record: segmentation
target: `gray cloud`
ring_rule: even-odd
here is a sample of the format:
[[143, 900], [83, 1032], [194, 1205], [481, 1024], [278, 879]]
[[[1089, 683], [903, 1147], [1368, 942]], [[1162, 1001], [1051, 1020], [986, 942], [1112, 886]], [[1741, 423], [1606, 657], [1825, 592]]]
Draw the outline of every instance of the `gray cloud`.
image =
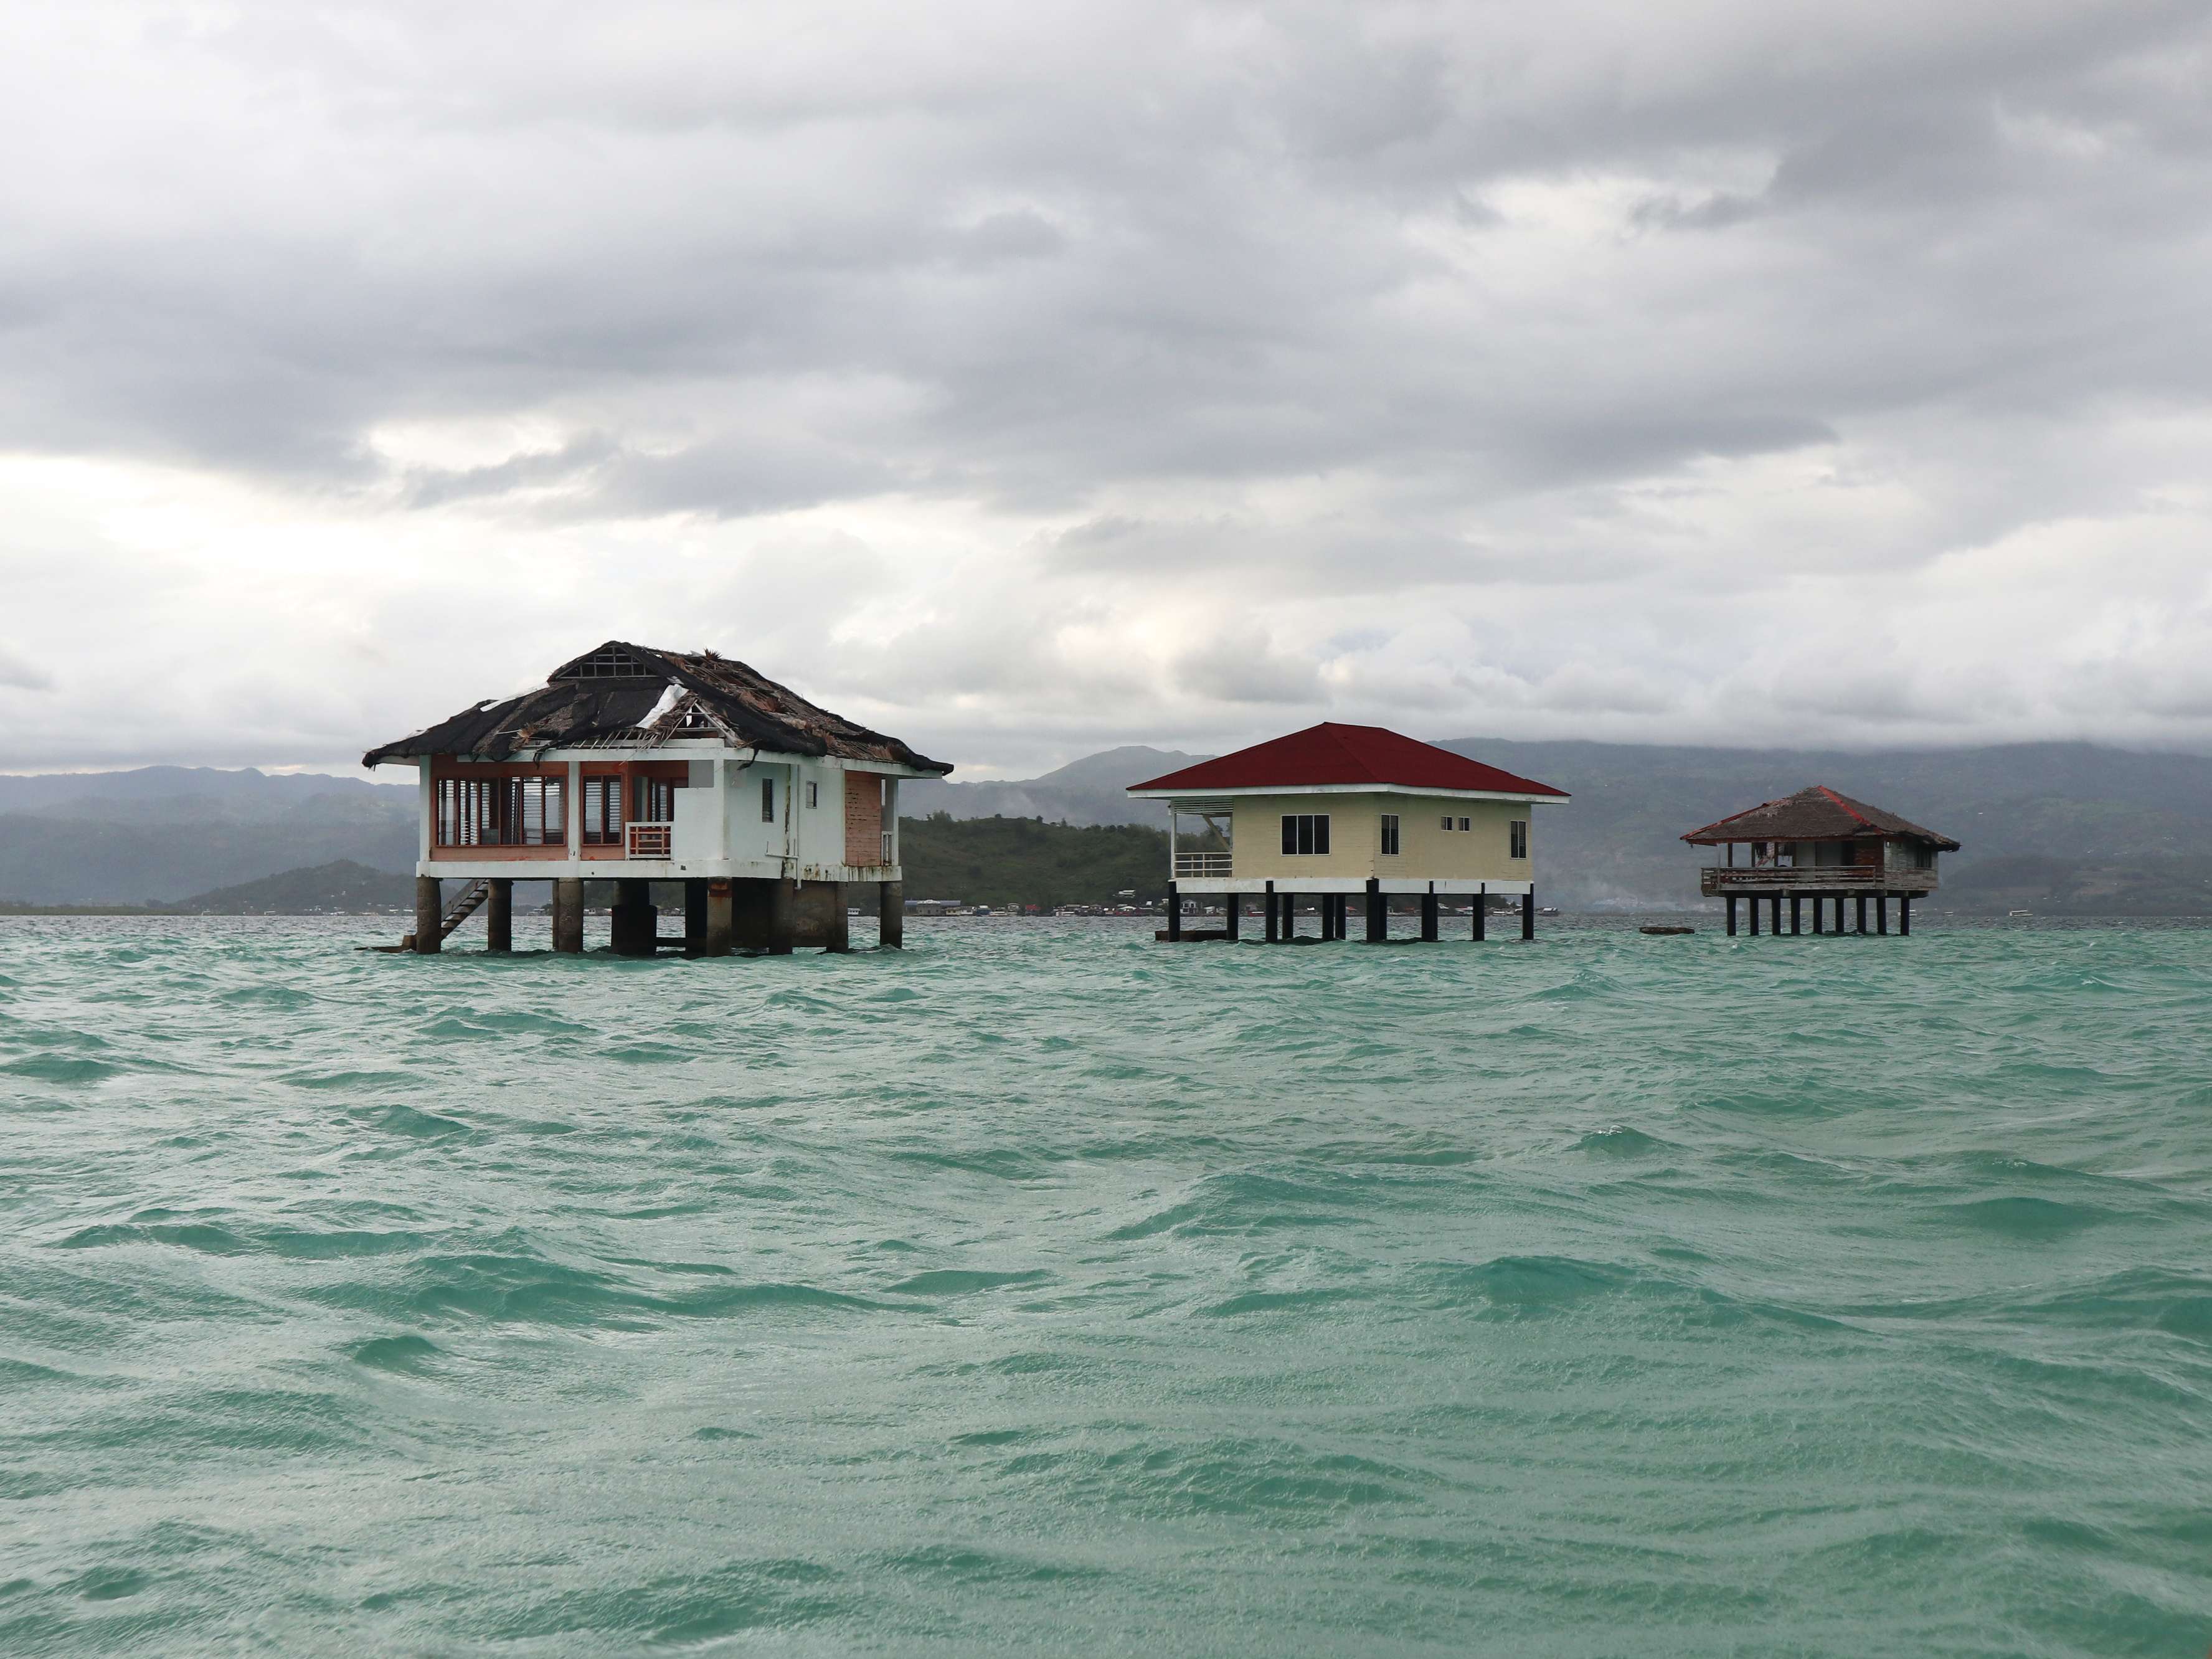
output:
[[[270, 607], [225, 659], [260, 682], [352, 664], [310, 719], [246, 692], [53, 739], [302, 757], [380, 709], [378, 684], [433, 642], [373, 629], [465, 599], [515, 620], [501, 671], [526, 674], [617, 616], [770, 645], [921, 736], [1046, 757], [1098, 732], [1205, 744], [1304, 712], [1503, 719], [1656, 736], [1773, 728], [1845, 739], [1901, 727], [2212, 738], [2187, 663], [2207, 629], [2203, 588], [2144, 550], [2154, 537], [2207, 564], [2212, 326], [2203, 309], [2212, 133], [2200, 86], [2212, 18], [2172, 0], [1649, 5], [963, 3], [918, 18], [890, 5], [375, 6], [373, 26], [271, 0], [214, 10], [145, 4], [25, 17], [0, 71], [0, 442], [47, 518], [14, 555], [27, 568], [59, 532], [147, 578], [146, 627], [188, 634], [225, 604]], [[734, 590], [720, 618], [655, 591], [662, 571], [750, 574], [831, 547], [866, 550], [857, 574], [772, 617]], [[1743, 640], [1786, 616], [1802, 641], [1880, 638], [1884, 652], [1963, 653], [1965, 690], [1930, 673], [1794, 682]], [[92, 577], [59, 571], [15, 591], [70, 636]], [[411, 680], [423, 698], [482, 696], [483, 651]], [[1982, 638], [1954, 574], [1972, 567], [1996, 625]], [[273, 576], [259, 526], [278, 520], [297, 550]]]

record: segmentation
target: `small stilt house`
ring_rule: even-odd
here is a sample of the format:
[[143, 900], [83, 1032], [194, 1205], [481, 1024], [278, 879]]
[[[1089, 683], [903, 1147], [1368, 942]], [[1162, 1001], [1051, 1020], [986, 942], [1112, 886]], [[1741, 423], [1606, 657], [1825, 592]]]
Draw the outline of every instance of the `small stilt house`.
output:
[[1700, 871], [1700, 893], [1725, 900], [1727, 933], [1737, 933], [1739, 902], [1748, 901], [1750, 933], [1759, 933], [1762, 905], [1767, 907], [1773, 933], [1782, 933], [1784, 901], [1788, 900], [1789, 933], [1802, 933], [1803, 901], [1813, 901], [1813, 933], [1826, 931], [1832, 911], [1833, 933], [1845, 932], [1845, 899], [1854, 901], [1856, 933], [1866, 934], [1871, 902], [1877, 933], [1888, 933], [1890, 898], [1898, 900], [1899, 933], [1910, 934], [1911, 899], [1937, 889], [1937, 855], [1960, 848], [1958, 842], [1823, 786], [1813, 786], [1779, 799], [1766, 802], [1682, 836], [1685, 842], [1721, 849], [1722, 860]]
[[[1518, 901], [1522, 938], [1533, 938], [1535, 911], [1533, 808], [1567, 801], [1567, 793], [1381, 727], [1324, 723], [1133, 786], [1130, 796], [1164, 802], [1169, 809], [1170, 878], [1165, 940], [1186, 939], [1182, 904], [1194, 896], [1220, 896], [1227, 921], [1218, 936], [1237, 939], [1246, 896], [1261, 898], [1267, 941], [1295, 938], [1297, 904], [1301, 896], [1317, 901], [1322, 939], [1343, 939], [1352, 899], [1359, 899], [1368, 940], [1387, 939], [1389, 902], [1395, 897], [1419, 897], [1423, 939], [1437, 939], [1442, 900], [1473, 899], [1473, 935], [1482, 939], [1488, 902], [1500, 896]], [[1185, 846], [1185, 820], [1199, 824], [1195, 846]]]
[[[783, 953], [803, 943], [846, 948], [848, 883], [876, 887], [884, 945], [902, 943], [903, 912], [896, 798], [901, 779], [943, 776], [952, 768], [816, 706], [742, 663], [709, 651], [676, 653], [611, 641], [556, 668], [542, 688], [473, 706], [426, 730], [368, 751], [362, 763], [411, 763], [419, 772], [420, 815], [414, 951], [433, 952], [465, 915], [486, 904], [489, 949], [510, 949], [512, 887], [516, 879], [551, 879], [556, 951], [582, 950], [584, 878], [614, 880], [613, 945], [619, 953], [649, 956], [664, 945], [649, 884], [682, 884], [685, 950], [715, 956], [744, 947]], [[446, 903], [445, 883], [461, 884], [453, 904]]]

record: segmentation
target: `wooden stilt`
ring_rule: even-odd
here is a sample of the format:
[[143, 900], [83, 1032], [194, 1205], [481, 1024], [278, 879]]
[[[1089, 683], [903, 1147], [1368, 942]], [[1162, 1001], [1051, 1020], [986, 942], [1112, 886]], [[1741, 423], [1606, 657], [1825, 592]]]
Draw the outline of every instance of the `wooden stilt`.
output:
[[1751, 937], [1759, 937], [1761, 931], [1761, 901], [1759, 895], [1751, 895], [1748, 906], [1748, 930]]
[[1521, 938], [1525, 941], [1532, 941], [1535, 936], [1535, 897], [1532, 887], [1522, 897]]
[[1370, 878], [1365, 896], [1365, 933], [1367, 943], [1387, 942], [1389, 919], [1387, 905], [1381, 892], [1378, 878]]
[[1782, 935], [1782, 896], [1778, 892], [1771, 897], [1771, 933], [1778, 938]]
[[1235, 942], [1240, 939], [1241, 910], [1241, 896], [1232, 891], [1224, 896], [1224, 929], [1229, 941]]
[[513, 878], [492, 878], [487, 883], [486, 908], [486, 953], [510, 953], [513, 948], [512, 933]]
[[1887, 936], [1889, 931], [1888, 923], [1888, 895], [1885, 892], [1877, 895], [1875, 900], [1877, 935]]
[[1438, 898], [1431, 884], [1430, 890], [1422, 896], [1420, 916], [1421, 939], [1425, 942], [1437, 942], [1440, 936], [1440, 906]]
[[1167, 884], [1165, 936], [1170, 942], [1180, 941], [1182, 934], [1182, 902], [1176, 884], [1172, 880]]
[[422, 954], [440, 953], [442, 947], [443, 902], [441, 879], [436, 877], [417, 876], [416, 883], [416, 918], [414, 933], [416, 952]]
[[1472, 938], [1475, 942], [1483, 942], [1486, 937], [1486, 884], [1475, 896], [1473, 909]]
[[886, 881], [878, 884], [878, 933], [879, 949], [903, 949], [903, 881]]
[[1816, 894], [1813, 896], [1812, 916], [1814, 934], [1818, 935], [1823, 933], [1826, 896]]
[[1727, 936], [1735, 937], [1738, 932], [1737, 900], [1735, 895], [1728, 895], [1723, 896], [1726, 917], [1725, 930]]
[[1282, 936], [1279, 915], [1279, 896], [1274, 888], [1273, 883], [1270, 880], [1266, 886], [1264, 898], [1264, 912], [1265, 943], [1279, 943]]
[[1794, 891], [1789, 896], [1790, 915], [1790, 933], [1793, 936], [1801, 935], [1802, 929], [1801, 895]]
[[1856, 933], [1863, 937], [1867, 932], [1868, 906], [1867, 895], [1861, 893], [1856, 896]]
[[1899, 894], [1899, 931], [1900, 936], [1909, 936], [1911, 932], [1911, 896], [1908, 894]]
[[556, 878], [553, 884], [553, 945], [556, 953], [578, 954], [583, 951], [584, 923], [584, 884], [580, 878]]
[[1840, 893], [1833, 895], [1833, 926], [1832, 931], [1838, 935], [1846, 933], [1845, 904], [1845, 896]]

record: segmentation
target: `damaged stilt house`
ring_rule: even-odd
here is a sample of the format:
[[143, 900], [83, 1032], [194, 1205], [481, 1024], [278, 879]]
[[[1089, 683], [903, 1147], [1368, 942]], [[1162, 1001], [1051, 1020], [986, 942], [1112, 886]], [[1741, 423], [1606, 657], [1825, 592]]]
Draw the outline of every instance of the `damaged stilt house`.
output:
[[[942, 776], [952, 768], [815, 706], [744, 664], [708, 652], [671, 653], [612, 641], [556, 669], [543, 688], [472, 707], [425, 731], [368, 751], [362, 763], [414, 763], [421, 781], [415, 951], [430, 952], [474, 908], [487, 905], [488, 949], [511, 949], [512, 884], [519, 878], [552, 881], [554, 949], [582, 950], [585, 878], [614, 880], [613, 947], [641, 957], [677, 943], [694, 955], [722, 955], [740, 948], [786, 953], [799, 944], [847, 949], [848, 884], [875, 887], [884, 945], [902, 944], [903, 906], [897, 831], [898, 781]], [[662, 938], [649, 884], [680, 883], [685, 897], [681, 940]], [[453, 904], [446, 903], [446, 882], [463, 884]]]

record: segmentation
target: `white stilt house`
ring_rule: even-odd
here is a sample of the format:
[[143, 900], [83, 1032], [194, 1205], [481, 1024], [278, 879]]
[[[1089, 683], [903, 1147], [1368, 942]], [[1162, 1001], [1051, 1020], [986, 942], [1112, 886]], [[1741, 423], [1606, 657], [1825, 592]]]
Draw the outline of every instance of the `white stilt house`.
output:
[[[555, 950], [581, 950], [584, 878], [615, 880], [614, 949], [648, 956], [665, 943], [709, 956], [746, 946], [784, 952], [800, 942], [845, 948], [848, 883], [877, 886], [884, 944], [901, 942], [903, 908], [897, 833], [897, 781], [951, 772], [900, 742], [819, 708], [744, 664], [708, 651], [679, 653], [612, 641], [556, 669], [542, 689], [474, 706], [425, 731], [368, 751], [362, 763], [413, 763], [421, 783], [415, 951], [434, 952], [462, 917], [486, 903], [489, 949], [510, 948], [512, 883], [517, 878], [553, 881]], [[685, 897], [683, 939], [660, 939], [651, 884], [682, 883]], [[454, 904], [444, 903], [444, 881], [463, 884]]]
[[[1359, 895], [1370, 940], [1387, 939], [1387, 906], [1391, 897], [1419, 896], [1424, 939], [1437, 939], [1441, 900], [1473, 898], [1474, 937], [1482, 938], [1489, 901], [1502, 896], [1518, 900], [1523, 938], [1533, 937], [1535, 909], [1534, 807], [1566, 802], [1566, 793], [1379, 727], [1325, 723], [1133, 786], [1131, 797], [1162, 801], [1169, 807], [1171, 860], [1168, 922], [1161, 938], [1239, 936], [1243, 897], [1261, 896], [1268, 941], [1294, 939], [1297, 899], [1318, 899], [1322, 939], [1343, 939], [1350, 897]], [[1182, 901], [1197, 896], [1224, 897], [1227, 926], [1220, 933], [1188, 934], [1182, 926]], [[1203, 823], [1197, 847], [1185, 846], [1185, 820]]]

